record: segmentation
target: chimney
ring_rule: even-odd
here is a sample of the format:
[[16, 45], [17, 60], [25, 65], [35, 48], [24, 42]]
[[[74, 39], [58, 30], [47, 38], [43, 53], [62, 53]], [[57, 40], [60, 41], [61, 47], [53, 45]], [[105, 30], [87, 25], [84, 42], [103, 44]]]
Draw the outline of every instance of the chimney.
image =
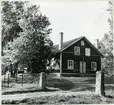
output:
[[99, 49], [99, 39], [95, 39], [97, 40], [97, 49]]
[[60, 39], [59, 50], [62, 50], [63, 46], [63, 32], [60, 32]]
[[[63, 32], [60, 32], [60, 41], [59, 50], [62, 50], [63, 46]], [[62, 74], [62, 52], [60, 52], [60, 77]]]

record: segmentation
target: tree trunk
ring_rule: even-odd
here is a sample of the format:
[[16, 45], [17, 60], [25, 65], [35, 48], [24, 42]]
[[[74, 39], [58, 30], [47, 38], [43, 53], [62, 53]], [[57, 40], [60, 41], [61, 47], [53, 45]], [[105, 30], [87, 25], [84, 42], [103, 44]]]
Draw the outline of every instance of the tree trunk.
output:
[[16, 77], [17, 70], [18, 64], [19, 63], [14, 63], [16, 64], [12, 64], [11, 67], [11, 77]]
[[12, 63], [9, 68], [10, 74], [11, 72], [11, 77], [13, 77], [13, 70]]

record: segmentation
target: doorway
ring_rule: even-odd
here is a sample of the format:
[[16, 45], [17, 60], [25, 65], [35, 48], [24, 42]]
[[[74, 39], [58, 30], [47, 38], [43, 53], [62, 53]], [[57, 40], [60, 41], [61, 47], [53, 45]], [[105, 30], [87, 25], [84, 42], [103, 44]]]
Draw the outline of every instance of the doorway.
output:
[[84, 61], [80, 61], [80, 73], [86, 73], [86, 62]]

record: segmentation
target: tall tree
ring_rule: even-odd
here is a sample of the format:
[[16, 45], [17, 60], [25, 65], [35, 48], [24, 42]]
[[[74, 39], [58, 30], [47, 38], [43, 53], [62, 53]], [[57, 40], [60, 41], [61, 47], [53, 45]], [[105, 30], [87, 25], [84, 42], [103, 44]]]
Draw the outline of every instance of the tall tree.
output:
[[24, 32], [19, 32], [19, 37], [18, 37], [15, 39], [13, 39], [13, 42], [9, 42], [7, 48], [4, 50], [5, 56], [8, 56], [10, 60], [11, 63], [14, 63], [19, 62], [24, 65], [25, 65], [34, 72], [40, 72], [45, 70], [46, 68], [47, 63], [51, 60], [51, 47], [53, 44], [51, 40], [50, 39], [49, 35], [51, 31], [52, 30], [48, 28], [50, 24], [49, 19], [44, 15], [40, 12], [39, 8], [40, 7], [36, 5], [32, 5], [28, 4], [29, 5], [24, 6], [23, 11], [23, 13], [20, 18], [17, 22], [19, 26], [23, 31]]
[[107, 10], [109, 12], [110, 16], [108, 19], [108, 21], [110, 28], [108, 33], [105, 33], [104, 37], [103, 38], [100, 42], [101, 47], [100, 51], [103, 53], [104, 57], [104, 59], [102, 59], [102, 65], [103, 63], [102, 67], [104, 70], [106, 74], [111, 75], [114, 73], [113, 71], [114, 71], [113, 67], [114, 69], [114, 60], [113, 56], [114, 58], [113, 52], [114, 54], [113, 50], [114, 52], [113, 47], [113, 1], [110, 1], [108, 2], [109, 6]]
[[2, 31], [2, 48], [8, 43], [6, 42], [13, 41], [13, 39], [19, 37], [19, 32], [23, 31], [22, 30], [22, 29], [19, 25], [17, 21], [21, 18], [21, 14], [22, 15], [24, 10], [23, 5], [24, 7], [24, 2], [20, 1], [19, 2], [17, 1], [11, 1], [13, 2], [7, 1], [2, 1], [1, 4], [2, 9], [1, 12], [1, 17], [2, 27], [1, 25]]

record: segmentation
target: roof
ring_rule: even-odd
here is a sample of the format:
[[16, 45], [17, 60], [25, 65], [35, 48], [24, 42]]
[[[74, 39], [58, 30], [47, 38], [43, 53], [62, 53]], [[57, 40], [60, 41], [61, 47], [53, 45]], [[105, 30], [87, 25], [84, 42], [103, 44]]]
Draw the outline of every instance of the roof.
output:
[[52, 52], [57, 53], [63, 51], [75, 43], [76, 43], [82, 39], [83, 38], [88, 42], [93, 49], [97, 51], [97, 54], [98, 52], [100, 56], [101, 54], [102, 58], [103, 56], [98, 50], [95, 46], [93, 46], [83, 35], [82, 37], [76, 38], [66, 42], [63, 42], [63, 46], [62, 50], [59, 50], [59, 44], [53, 46]]
[[[65, 49], [69, 47], [71, 44], [72, 46], [73, 41], [74, 42], [76, 43], [78, 40], [84, 38], [82, 37], [78, 37], [80, 38], [76, 38], [66, 42], [63, 42], [63, 49]], [[55, 45], [54, 44], [52, 51], [56, 53], [61, 51], [59, 49], [59, 44]]]

